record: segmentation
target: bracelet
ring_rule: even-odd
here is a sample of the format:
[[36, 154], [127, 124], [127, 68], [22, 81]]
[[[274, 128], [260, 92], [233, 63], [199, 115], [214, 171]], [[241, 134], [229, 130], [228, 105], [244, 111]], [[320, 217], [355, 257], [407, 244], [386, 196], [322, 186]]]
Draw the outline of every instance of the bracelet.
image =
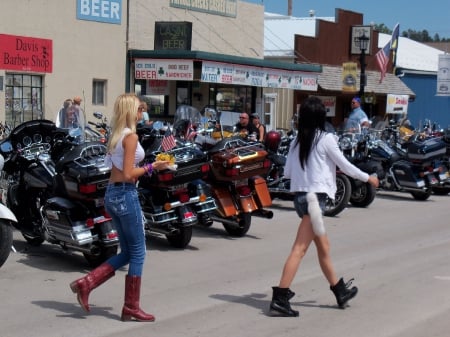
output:
[[145, 173], [149, 176], [151, 176], [153, 171], [153, 165], [150, 163], [148, 163], [143, 166]]

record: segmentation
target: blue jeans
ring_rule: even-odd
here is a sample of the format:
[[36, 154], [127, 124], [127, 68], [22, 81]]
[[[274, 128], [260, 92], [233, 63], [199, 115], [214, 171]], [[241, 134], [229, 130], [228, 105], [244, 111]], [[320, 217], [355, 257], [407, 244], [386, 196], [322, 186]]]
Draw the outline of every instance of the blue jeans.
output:
[[[296, 211], [301, 219], [304, 215], [308, 215], [308, 204], [306, 196], [307, 192], [298, 192], [295, 194], [294, 201], [294, 206]], [[325, 206], [327, 195], [326, 193], [316, 193], [320, 208], [321, 208], [323, 214], [325, 207]]]
[[146, 251], [146, 240], [145, 236], [142, 212], [137, 193], [136, 186], [131, 183], [116, 183], [108, 185], [105, 195], [105, 208], [111, 217], [114, 225], [118, 233], [120, 245], [120, 253], [110, 258], [106, 261], [116, 270], [128, 264], [129, 264], [128, 276], [142, 276], [143, 267]]

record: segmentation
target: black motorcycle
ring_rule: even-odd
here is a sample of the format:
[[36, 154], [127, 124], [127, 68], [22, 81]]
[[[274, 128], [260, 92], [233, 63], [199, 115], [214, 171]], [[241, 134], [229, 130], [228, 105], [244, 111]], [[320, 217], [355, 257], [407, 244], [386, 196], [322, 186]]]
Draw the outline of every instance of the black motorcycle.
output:
[[4, 197], [3, 201], [16, 216], [18, 221], [15, 225], [29, 244], [39, 247], [44, 241], [61, 246], [65, 250], [74, 250], [82, 253], [91, 266], [96, 266], [118, 252], [118, 235], [104, 207], [104, 194], [111, 170], [104, 165], [105, 146], [98, 142], [82, 143], [72, 142], [73, 138], [68, 135], [66, 130], [58, 129], [53, 122], [46, 120], [33, 120], [24, 123], [15, 128], [6, 139], [2, 141], [0, 148], [5, 159], [0, 185]]
[[369, 147], [370, 158], [381, 163], [382, 169], [377, 173], [380, 180], [380, 188], [384, 190], [391, 191], [409, 192], [417, 200], [427, 200], [431, 195], [433, 186], [436, 186], [447, 179], [445, 169], [443, 169], [442, 158], [446, 152], [446, 145], [440, 138], [422, 138], [419, 134], [415, 134], [400, 146], [391, 145], [382, 139], [376, 139], [372, 141]]
[[165, 235], [170, 245], [176, 248], [185, 248], [191, 241], [194, 226], [200, 222], [205, 223], [213, 223], [209, 216], [217, 207], [209, 188], [203, 180], [208, 175], [209, 167], [206, 155], [195, 146], [190, 143], [174, 139], [176, 146], [170, 150], [162, 151], [161, 144], [170, 131], [162, 131], [160, 123], [156, 122], [150, 127], [138, 128], [137, 132], [141, 143], [146, 152], [144, 162], [154, 162], [158, 156], [162, 155], [173, 160], [174, 164], [172, 168], [153, 173], [150, 178], [146, 175], [140, 177], [138, 183], [138, 190], [145, 223], [146, 234], [161, 234]]

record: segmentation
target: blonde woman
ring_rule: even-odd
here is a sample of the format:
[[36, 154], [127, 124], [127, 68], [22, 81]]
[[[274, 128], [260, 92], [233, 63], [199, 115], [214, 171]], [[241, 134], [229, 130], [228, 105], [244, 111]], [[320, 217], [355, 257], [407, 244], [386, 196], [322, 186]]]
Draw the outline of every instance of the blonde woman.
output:
[[139, 306], [141, 279], [146, 251], [142, 214], [135, 183], [138, 177], [145, 174], [151, 175], [153, 170], [166, 169], [169, 163], [165, 161], [158, 161], [138, 168], [138, 163], [144, 159], [144, 151], [138, 141], [138, 137], [136, 133], [136, 122], [142, 118], [139, 99], [133, 94], [122, 94], [116, 100], [114, 107], [114, 115], [112, 119], [112, 131], [108, 146], [108, 155], [106, 160], [111, 166], [111, 173], [105, 196], [105, 209], [112, 218], [113, 223], [119, 234], [120, 248], [120, 253], [112, 257], [85, 276], [75, 281], [70, 284], [72, 291], [77, 294], [78, 301], [85, 311], [90, 311], [88, 300], [90, 292], [112, 277], [117, 269], [129, 264], [128, 273], [125, 280], [125, 302], [122, 310], [121, 321], [128, 321], [134, 319], [140, 321], [154, 321], [156, 317], [143, 311]]

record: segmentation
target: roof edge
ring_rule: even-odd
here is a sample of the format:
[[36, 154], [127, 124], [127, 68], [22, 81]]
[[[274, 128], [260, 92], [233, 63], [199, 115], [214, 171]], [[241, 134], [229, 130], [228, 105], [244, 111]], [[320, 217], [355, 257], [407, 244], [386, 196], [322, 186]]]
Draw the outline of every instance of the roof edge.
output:
[[243, 65], [262, 67], [293, 71], [308, 72], [313, 72], [322, 73], [322, 65], [318, 64], [305, 64], [291, 63], [261, 59], [214, 53], [209, 52], [197, 51], [176, 50], [172, 51], [162, 50], [129, 50], [128, 53], [129, 58], [153, 58], [176, 59], [191, 59], [201, 61], [203, 60], [208, 61], [213, 61], [227, 63], [231, 63]]

